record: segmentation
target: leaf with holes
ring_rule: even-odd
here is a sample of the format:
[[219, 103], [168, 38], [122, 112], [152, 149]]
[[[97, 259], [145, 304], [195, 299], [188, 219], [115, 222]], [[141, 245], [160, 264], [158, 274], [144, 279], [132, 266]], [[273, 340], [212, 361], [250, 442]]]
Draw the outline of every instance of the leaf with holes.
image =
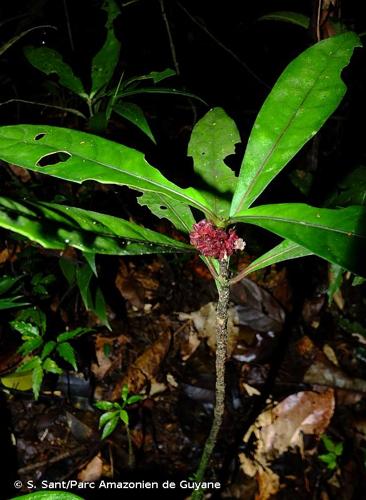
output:
[[142, 206], [147, 206], [154, 215], [160, 218], [166, 218], [179, 230], [183, 232], [189, 233], [192, 229], [193, 224], [196, 222], [190, 208], [186, 204], [178, 202], [167, 196], [156, 193], [152, 193], [148, 192], [137, 198], [138, 203]]
[[[237, 178], [231, 168], [225, 164], [225, 159], [230, 155], [235, 154], [235, 145], [240, 142], [240, 136], [235, 123], [225, 112], [222, 108], [212, 108], [204, 117], [199, 120], [193, 129], [188, 148], [188, 155], [193, 158], [195, 172], [202, 178], [208, 187], [219, 193], [234, 193], [237, 182]], [[229, 211], [229, 204], [222, 203], [220, 196], [216, 195], [210, 195], [209, 202], [215, 213], [224, 217], [228, 215]]]
[[259, 112], [250, 135], [240, 172], [238, 184], [233, 199], [230, 213], [233, 215], [250, 206], [274, 178], [286, 165], [309, 139], [313, 137], [337, 107], [345, 93], [346, 87], [340, 76], [342, 69], [348, 64], [354, 49], [362, 44], [356, 34], [349, 32], [322, 41], [307, 49], [289, 64], [277, 81]]
[[198, 191], [192, 188], [182, 189], [166, 179], [158, 170], [147, 163], [142, 153], [123, 145], [84, 132], [51, 126], [25, 125], [10, 126], [0, 127], [0, 159], [9, 162], [30, 170], [49, 175], [65, 180], [81, 183], [87, 180], [93, 180], [107, 184], [124, 185], [141, 192], [154, 192], [166, 195], [175, 200], [194, 207], [209, 215], [213, 213], [205, 199]]
[[318, 208], [303, 204], [279, 204], [261, 206], [242, 211], [232, 218], [232, 222], [243, 222], [253, 224], [269, 230], [300, 245], [311, 252], [345, 268], [357, 274], [366, 275], [366, 262], [364, 257], [366, 253], [366, 207], [356, 206], [340, 209], [330, 209]]

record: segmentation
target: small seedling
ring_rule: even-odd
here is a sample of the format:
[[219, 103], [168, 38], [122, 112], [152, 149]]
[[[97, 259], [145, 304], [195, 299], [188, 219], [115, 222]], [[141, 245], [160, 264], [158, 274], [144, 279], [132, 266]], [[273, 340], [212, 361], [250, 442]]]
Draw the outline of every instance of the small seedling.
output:
[[102, 435], [102, 439], [104, 439], [113, 433], [119, 423], [122, 422], [126, 429], [128, 444], [129, 466], [131, 469], [134, 465], [134, 455], [133, 451], [129, 425], [129, 415], [126, 408], [142, 400], [142, 395], [129, 395], [128, 385], [124, 385], [121, 392], [122, 403], [106, 401], [100, 401], [94, 404], [98, 409], [106, 411], [101, 416], [99, 420], [99, 429], [103, 428]]
[[318, 456], [319, 460], [320, 460], [326, 464], [328, 469], [332, 471], [336, 469], [338, 465], [338, 459], [342, 456], [343, 450], [343, 442], [336, 443], [329, 437], [327, 435], [323, 435], [321, 438], [323, 444], [327, 452], [323, 454]]
[[[44, 337], [46, 332], [46, 317], [44, 313], [38, 309], [27, 309], [20, 312], [16, 319], [10, 323], [11, 327], [20, 333], [23, 343], [18, 350], [19, 353], [26, 357], [25, 361], [18, 367], [15, 373], [21, 373], [32, 372], [32, 388], [36, 401], [38, 398], [45, 372], [52, 373], [59, 375], [64, 371], [53, 358], [56, 354], [72, 366], [74, 370], [77, 370], [75, 351], [69, 341], [78, 337], [91, 330], [87, 328], [77, 328], [73, 330], [64, 332], [58, 335], [55, 340], [45, 341]], [[41, 354], [33, 354], [38, 351]]]

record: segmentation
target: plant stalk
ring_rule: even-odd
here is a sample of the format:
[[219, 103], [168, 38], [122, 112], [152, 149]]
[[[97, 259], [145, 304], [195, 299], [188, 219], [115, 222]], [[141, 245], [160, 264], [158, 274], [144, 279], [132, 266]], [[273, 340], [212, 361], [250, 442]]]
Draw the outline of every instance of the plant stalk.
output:
[[[211, 429], [208, 437], [206, 441], [198, 469], [194, 477], [196, 482], [202, 482], [214, 448], [223, 419], [225, 407], [225, 366], [227, 354], [227, 343], [228, 333], [227, 329], [229, 294], [229, 259], [225, 258], [220, 261], [220, 267], [218, 279], [216, 282], [218, 287], [218, 299], [216, 315], [216, 339], [217, 343], [216, 350], [216, 381], [215, 400], [214, 417]], [[204, 490], [200, 489], [193, 492], [192, 496], [192, 500], [200, 500], [203, 496]]]

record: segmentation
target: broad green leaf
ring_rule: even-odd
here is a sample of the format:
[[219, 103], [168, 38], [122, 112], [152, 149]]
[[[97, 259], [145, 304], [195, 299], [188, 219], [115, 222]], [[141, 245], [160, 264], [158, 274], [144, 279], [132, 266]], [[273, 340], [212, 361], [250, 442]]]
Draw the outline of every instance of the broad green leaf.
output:
[[167, 196], [156, 193], [147, 192], [137, 198], [138, 203], [142, 206], [147, 206], [154, 215], [160, 218], [166, 218], [180, 231], [188, 233], [192, 230], [192, 227], [195, 222], [191, 209], [185, 203], [178, 202]]
[[345, 93], [346, 87], [340, 76], [343, 69], [349, 62], [354, 48], [362, 44], [356, 34], [349, 32], [319, 42], [303, 52], [289, 64], [277, 81], [262, 107], [254, 124], [247, 146], [230, 212], [233, 215], [250, 206], [273, 179], [285, 166], [309, 139], [313, 137], [337, 107]]
[[119, 411], [117, 410], [113, 411], [109, 411], [105, 413], [100, 417], [99, 422], [99, 429], [102, 427], [109, 421], [115, 417], [119, 414]]
[[288, 260], [302, 257], [312, 255], [312, 252], [292, 241], [288, 240], [283, 240], [280, 244], [265, 253], [248, 265], [247, 267], [231, 280], [231, 283], [235, 283], [255, 271], [257, 271], [273, 264]]
[[115, 417], [107, 422], [103, 429], [102, 435], [101, 438], [102, 440], [109, 436], [109, 435], [113, 433], [119, 422], [119, 420], [118, 416], [115, 416]]
[[11, 276], [3, 276], [0, 280], [0, 295], [1, 295], [11, 289], [19, 280], [23, 279], [23, 276], [19, 276], [15, 277]]
[[[42, 491], [28, 494], [21, 496], [21, 500], [83, 500], [83, 498], [73, 494], [62, 491]], [[20, 497], [15, 497], [9, 500], [19, 500]]]
[[109, 411], [113, 409], [114, 407], [114, 403], [107, 401], [99, 401], [95, 403], [95, 406], [99, 409], [105, 411]]
[[56, 342], [54, 341], [48, 341], [44, 346], [41, 354], [41, 358], [42, 360], [48, 357], [55, 348], [56, 346]]
[[210, 215], [211, 211], [204, 198], [193, 188], [182, 189], [166, 179], [158, 170], [147, 163], [143, 154], [133, 149], [87, 133], [68, 129], [49, 126], [27, 125], [16, 125], [12, 126], [0, 127], [0, 159], [4, 160], [30, 170], [79, 183], [88, 180], [93, 180], [107, 184], [124, 185], [141, 192], [157, 192], [194, 207]]
[[103, 0], [102, 8], [107, 14], [107, 20], [105, 26], [107, 33], [105, 41], [102, 47], [93, 59], [92, 64], [91, 79], [92, 77], [92, 85], [90, 97], [93, 98], [97, 93], [105, 88], [111, 80], [119, 59], [120, 49], [121, 44], [115, 35], [113, 23], [120, 13], [120, 9], [115, 0]]
[[[231, 168], [226, 165], [224, 161], [228, 156], [235, 153], [235, 146], [240, 140], [240, 136], [234, 121], [220, 108], [213, 108], [202, 118], [198, 122], [193, 129], [188, 148], [188, 155], [193, 158], [195, 172], [202, 178], [209, 188], [200, 191], [217, 216], [224, 219], [228, 218], [230, 210], [230, 202], [221, 197], [218, 193], [234, 193], [237, 182], [237, 178]], [[207, 191], [212, 188], [214, 192]]]
[[62, 249], [69, 245], [84, 251], [107, 254], [128, 255], [173, 252], [189, 252], [193, 249], [186, 244], [119, 218], [82, 209], [49, 203], [18, 202], [7, 198], [0, 197], [0, 226], [22, 235], [47, 248], [56, 249]]
[[200, 119], [194, 127], [191, 136], [188, 147], [188, 155], [193, 158], [194, 166], [194, 170], [205, 182], [209, 186], [222, 193], [228, 192], [233, 193], [237, 183], [237, 179], [232, 169], [225, 164], [224, 160], [230, 155], [235, 154], [235, 145], [240, 142], [240, 136], [235, 123], [225, 112], [222, 108], [213, 108]]
[[31, 47], [29, 46], [24, 48], [24, 53], [28, 61], [37, 69], [47, 75], [54, 74], [58, 76], [60, 85], [64, 86], [76, 94], [84, 98], [88, 96], [87, 95], [79, 78], [75, 76], [70, 66], [64, 62], [62, 56], [56, 50], [46, 47]]
[[312, 207], [304, 204], [279, 204], [261, 206], [242, 211], [232, 218], [232, 222], [244, 222], [257, 225], [275, 233], [296, 243], [307, 249], [311, 252], [331, 262], [339, 265], [357, 274], [366, 275], [366, 225], [366, 207], [355, 206], [341, 209], [328, 209]]
[[324, 433], [321, 437], [321, 441], [322, 441], [327, 451], [334, 453], [336, 444], [334, 443], [332, 439], [325, 434]]
[[46, 372], [55, 374], [60, 375], [64, 372], [63, 371], [53, 359], [48, 358], [44, 361], [43, 366], [43, 368]]
[[62, 333], [57, 336], [57, 342], [62, 342], [70, 340], [81, 336], [92, 331], [90, 328], [78, 327], [78, 328], [68, 331]]
[[276, 21], [280, 21], [290, 23], [301, 27], [308, 30], [310, 23], [310, 18], [307, 16], [296, 12], [288, 11], [276, 11], [263, 16], [258, 19], [260, 21], [265, 20]]
[[72, 347], [70, 343], [66, 342], [57, 345], [56, 349], [59, 355], [73, 367], [76, 372], [77, 370], [77, 363], [76, 361], [74, 348]]
[[127, 120], [136, 126], [156, 144], [156, 142], [150, 127], [142, 110], [139, 106], [133, 103], [123, 101], [119, 101], [113, 105], [113, 109], [118, 115]]
[[126, 410], [122, 409], [121, 409], [119, 414], [120, 418], [125, 424], [127, 427], [129, 424], [129, 416]]
[[35, 400], [37, 400], [39, 396], [40, 390], [42, 383], [44, 374], [42, 366], [40, 364], [34, 367], [32, 374], [32, 388], [34, 395]]

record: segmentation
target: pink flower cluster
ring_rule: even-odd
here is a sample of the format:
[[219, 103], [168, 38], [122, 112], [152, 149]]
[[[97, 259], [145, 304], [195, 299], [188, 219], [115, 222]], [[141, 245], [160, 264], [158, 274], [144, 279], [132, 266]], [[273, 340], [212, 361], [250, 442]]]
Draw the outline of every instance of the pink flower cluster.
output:
[[239, 250], [243, 250], [245, 246], [245, 242], [240, 238], [237, 235], [234, 229], [231, 229], [227, 232], [214, 226], [212, 223], [204, 219], [193, 225], [193, 229], [190, 235], [190, 243], [199, 250], [204, 256], [217, 258], [217, 259], [221, 260], [233, 254], [234, 251]]

